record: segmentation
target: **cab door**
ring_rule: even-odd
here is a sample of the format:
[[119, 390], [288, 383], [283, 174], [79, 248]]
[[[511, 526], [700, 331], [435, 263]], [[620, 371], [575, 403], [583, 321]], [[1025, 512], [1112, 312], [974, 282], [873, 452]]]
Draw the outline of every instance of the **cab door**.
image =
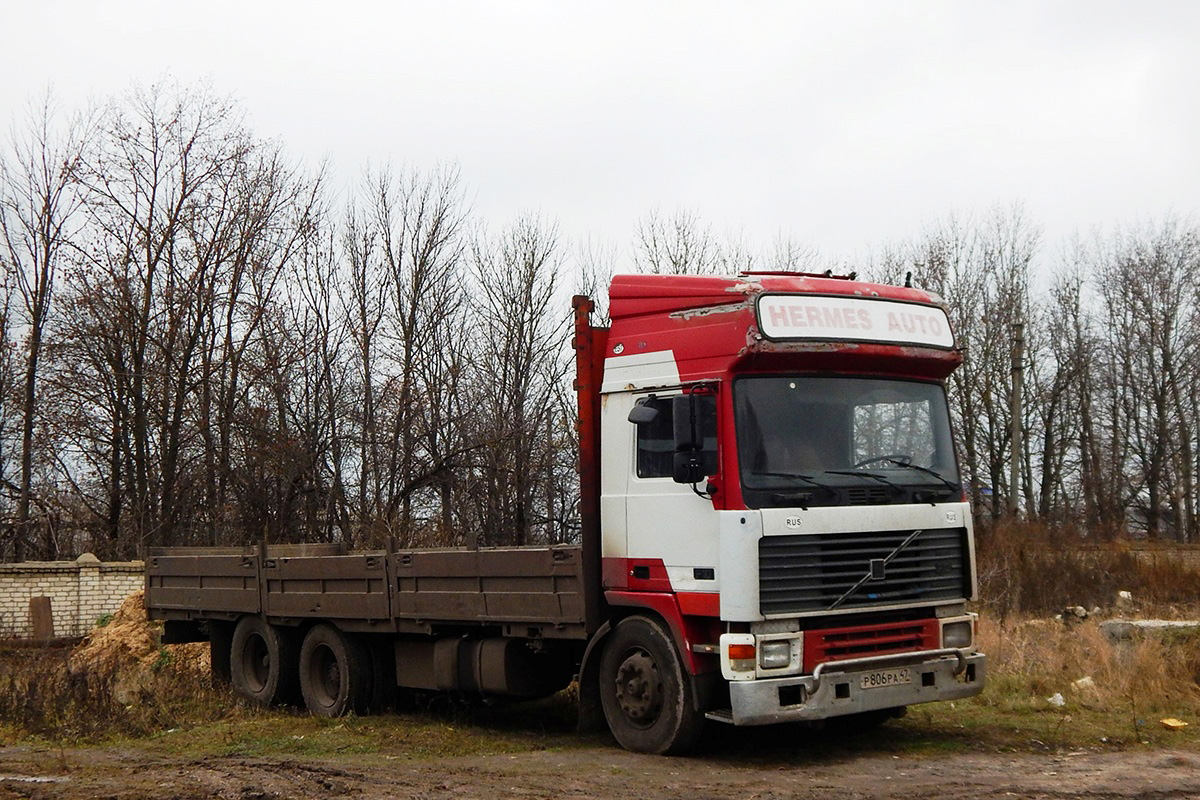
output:
[[[635, 395], [635, 403], [653, 406], [657, 411], [652, 421], [629, 425], [631, 463], [627, 464], [625, 495], [628, 556], [632, 559], [661, 559], [670, 581], [670, 588], [676, 592], [718, 592], [720, 577], [717, 573], [719, 549], [718, 516], [710, 499], [696, 493], [704, 491], [705, 480], [696, 485], [675, 482], [672, 475], [675, 451], [674, 422], [671, 399], [682, 394], [677, 392]], [[702, 454], [706, 474], [716, 474], [718, 461], [717, 452], [716, 395], [698, 395], [699, 420], [704, 442]]]

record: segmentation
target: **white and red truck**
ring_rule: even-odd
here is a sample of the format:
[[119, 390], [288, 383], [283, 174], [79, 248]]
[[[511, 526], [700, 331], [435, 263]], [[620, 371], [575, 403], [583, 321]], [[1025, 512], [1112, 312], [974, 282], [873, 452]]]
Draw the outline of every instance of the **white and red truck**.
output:
[[983, 688], [986, 657], [975, 649], [975, 615], [965, 607], [977, 591], [971, 516], [960, 479], [943, 381], [961, 362], [944, 307], [936, 297], [917, 289], [859, 282], [852, 276], [762, 272], [730, 276], [617, 276], [610, 285], [610, 327], [593, 326], [589, 299], [575, 298], [576, 386], [578, 401], [581, 543], [571, 546], [347, 552], [333, 545], [163, 549], [148, 553], [146, 604], [150, 617], [165, 620], [164, 641], [210, 640], [214, 675], [230, 679], [239, 693], [263, 704], [301, 699], [317, 715], [385, 708], [396, 689], [480, 696], [544, 697], [578, 679], [581, 728], [608, 726], [621, 746], [640, 752], [679, 753], [692, 746], [706, 720], [742, 725], [837, 719], [870, 723], [898, 714], [911, 704], [973, 696]]

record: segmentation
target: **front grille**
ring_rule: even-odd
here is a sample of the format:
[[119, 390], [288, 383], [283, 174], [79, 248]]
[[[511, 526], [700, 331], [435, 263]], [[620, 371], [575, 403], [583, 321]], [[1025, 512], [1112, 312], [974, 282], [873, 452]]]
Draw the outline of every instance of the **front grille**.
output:
[[939, 627], [936, 619], [830, 629], [818, 629], [805, 632], [803, 652], [804, 672], [810, 672], [822, 662], [874, 656], [904, 652], [934, 649], [940, 646]]
[[891, 488], [884, 486], [867, 486], [863, 487], [851, 487], [847, 489], [847, 497], [848, 505], [878, 505], [887, 503], [896, 496]]
[[[912, 530], [764, 536], [759, 544], [760, 608], [764, 616], [826, 610], [872, 570], [871, 562], [885, 559], [912, 534]], [[883, 568], [884, 577], [867, 581], [837, 606], [841, 609], [945, 600], [967, 597], [970, 588], [965, 528], [924, 530]]]

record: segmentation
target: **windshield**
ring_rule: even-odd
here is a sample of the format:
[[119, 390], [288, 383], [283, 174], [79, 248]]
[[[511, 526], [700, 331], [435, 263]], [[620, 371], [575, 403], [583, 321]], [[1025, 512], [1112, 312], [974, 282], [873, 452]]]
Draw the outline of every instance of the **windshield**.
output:
[[938, 384], [889, 379], [798, 376], [741, 377], [735, 384], [735, 406], [739, 460], [744, 497], [749, 508], [770, 507], [938, 502], [961, 496], [944, 389]]

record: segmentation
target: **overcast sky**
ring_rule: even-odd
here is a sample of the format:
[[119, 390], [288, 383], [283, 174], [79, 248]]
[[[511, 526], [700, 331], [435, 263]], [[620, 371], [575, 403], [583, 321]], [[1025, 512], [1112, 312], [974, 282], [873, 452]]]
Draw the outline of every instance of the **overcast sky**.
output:
[[454, 2], [131, 2], [0, 0], [0, 113], [9, 118], [49, 85], [69, 108], [169, 76], [184, 82], [208, 79], [217, 92], [238, 98], [257, 134], [281, 140], [294, 155], [314, 164], [327, 155], [344, 182], [369, 161], [425, 168], [457, 161], [477, 212], [496, 226], [529, 209], [558, 220], [563, 234], [628, 244], [636, 220], [651, 210], [692, 209], [719, 231], [766, 244], [780, 232], [813, 245], [830, 258], [851, 259], [886, 241], [916, 235], [924, 224], [948, 215], [1019, 201], [1044, 228], [1048, 252], [1073, 233], [1200, 211], [1200, 2], [610, 2], [476, 3]]

